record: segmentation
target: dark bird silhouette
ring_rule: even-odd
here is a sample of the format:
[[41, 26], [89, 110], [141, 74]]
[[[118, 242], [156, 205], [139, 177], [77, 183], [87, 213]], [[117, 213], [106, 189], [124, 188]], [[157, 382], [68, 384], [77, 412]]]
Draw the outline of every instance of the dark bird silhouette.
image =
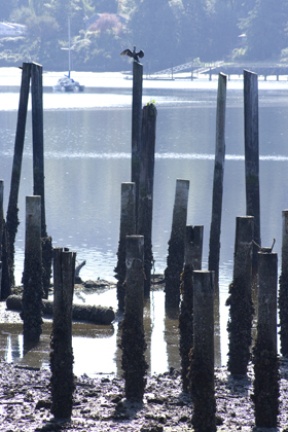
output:
[[139, 52], [136, 52], [136, 48], [134, 45], [133, 53], [130, 49], [126, 49], [120, 53], [122, 54], [120, 55], [125, 55], [134, 59], [134, 61], [139, 62], [139, 58], [143, 58], [144, 57], [144, 53], [141, 49]]

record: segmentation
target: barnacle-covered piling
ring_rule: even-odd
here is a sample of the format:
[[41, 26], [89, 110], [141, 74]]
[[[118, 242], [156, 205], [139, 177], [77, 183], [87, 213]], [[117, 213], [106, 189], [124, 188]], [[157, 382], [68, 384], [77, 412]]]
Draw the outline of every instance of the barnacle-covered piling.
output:
[[127, 399], [131, 400], [142, 401], [146, 383], [146, 372], [148, 367], [145, 359], [146, 341], [145, 343], [143, 316], [144, 304], [144, 273], [143, 269], [144, 253], [144, 240], [143, 236], [136, 236], [127, 236], [126, 245], [126, 282], [125, 311], [124, 318], [121, 326], [122, 330], [121, 349], [122, 347], [122, 367], [124, 372], [125, 384], [125, 394]]

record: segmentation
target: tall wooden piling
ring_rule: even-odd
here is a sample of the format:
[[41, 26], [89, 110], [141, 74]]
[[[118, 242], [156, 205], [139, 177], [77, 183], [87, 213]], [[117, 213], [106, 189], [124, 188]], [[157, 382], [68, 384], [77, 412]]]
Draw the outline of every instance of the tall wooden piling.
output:
[[[245, 140], [245, 166], [246, 188], [246, 214], [249, 216], [254, 216], [254, 239], [257, 244], [261, 246], [260, 223], [260, 197], [259, 174], [259, 125], [258, 102], [258, 77], [255, 73], [245, 70], [244, 71], [244, 118]], [[257, 248], [253, 247], [253, 277], [255, 277], [257, 270]]]
[[142, 102], [143, 80], [143, 65], [134, 59], [133, 64], [133, 78], [132, 101], [132, 143], [131, 166], [131, 181], [135, 183], [136, 187], [136, 225], [138, 218], [138, 209], [139, 187], [140, 163], [140, 154], [139, 152], [141, 140], [142, 120]]
[[43, 119], [43, 91], [42, 66], [32, 62], [31, 69], [31, 88], [32, 110], [32, 123], [33, 145], [33, 194], [41, 196], [41, 227], [42, 249], [43, 273], [43, 280], [44, 296], [48, 298], [48, 291], [50, 283], [52, 259], [52, 238], [47, 236], [46, 225], [45, 200], [44, 173], [44, 142]]
[[180, 276], [183, 269], [185, 245], [185, 237], [187, 213], [189, 186], [189, 181], [185, 180], [177, 179], [176, 186], [175, 200], [174, 204], [172, 226], [171, 234], [168, 246], [167, 267], [165, 271], [165, 292], [166, 296], [165, 299], [167, 307], [178, 307], [180, 298]]
[[270, 253], [258, 252], [259, 287], [258, 298], [258, 309], [257, 336], [254, 350], [253, 351], [254, 373], [254, 393], [252, 398], [254, 403], [255, 419], [255, 427], [272, 428], [277, 428], [277, 417], [279, 409], [279, 376], [277, 350], [277, 253]]
[[41, 196], [41, 237], [46, 236], [45, 194], [44, 181], [44, 143], [43, 120], [43, 95], [42, 72], [42, 66], [34, 63], [31, 64], [31, 88], [32, 110], [33, 157], [33, 194]]
[[236, 217], [236, 232], [235, 237], [234, 260], [233, 282], [229, 285], [229, 297], [226, 303], [230, 308], [230, 315], [228, 324], [229, 342], [228, 369], [234, 377], [240, 377], [246, 375], [249, 361], [251, 357], [252, 329], [253, 314], [254, 310], [252, 302], [252, 261], [253, 239], [254, 217], [249, 216], [245, 217]]
[[14, 149], [14, 154], [13, 158], [11, 178], [9, 199], [8, 204], [6, 222], [7, 220], [7, 229], [9, 241], [8, 245], [9, 249], [8, 255], [11, 268], [9, 272], [12, 278], [11, 283], [14, 284], [14, 276], [13, 278], [14, 266], [15, 241], [18, 225], [19, 225], [18, 210], [18, 197], [19, 193], [22, 163], [26, 124], [31, 74], [31, 63], [23, 63], [22, 68], [22, 73], [20, 93], [15, 140]]
[[120, 311], [124, 311], [125, 288], [126, 266], [126, 236], [136, 234], [136, 196], [135, 183], [130, 183], [126, 182], [121, 184], [121, 204], [120, 227], [120, 232], [117, 255], [118, 258], [117, 265], [115, 268], [115, 276], [117, 280], [117, 290], [118, 308]]
[[153, 203], [154, 166], [155, 152], [156, 126], [157, 111], [154, 104], [148, 104], [143, 108], [142, 115], [142, 133], [140, 149], [139, 151], [140, 155], [139, 195], [138, 208], [138, 218], [137, 233], [144, 236], [144, 271], [145, 275], [144, 284], [144, 296], [149, 298], [151, 281], [151, 271], [153, 264], [152, 241], [152, 225]]
[[122, 339], [121, 343], [122, 353], [122, 368], [124, 372], [126, 398], [130, 400], [142, 401], [146, 383], [145, 375], [148, 367], [145, 359], [146, 341], [145, 343], [143, 316], [144, 306], [144, 273], [143, 269], [144, 263], [144, 236], [127, 236], [126, 261], [126, 283], [125, 312], [122, 324]]
[[181, 298], [179, 320], [179, 329], [180, 335], [179, 344], [179, 348], [181, 359], [181, 371], [183, 392], [187, 392], [189, 389], [189, 378], [188, 374], [190, 365], [190, 356], [193, 345], [193, 291], [192, 276], [194, 270], [200, 270], [202, 265], [203, 234], [204, 226], [190, 226], [186, 226], [185, 247], [184, 266], [181, 279], [181, 287], [180, 285]]
[[226, 88], [227, 76], [221, 73], [220, 72], [218, 79], [217, 109], [216, 118], [216, 145], [215, 152], [214, 175], [213, 188], [212, 211], [212, 215], [210, 232], [209, 253], [209, 257], [208, 264], [209, 270], [214, 271], [215, 277], [215, 283], [218, 287], [219, 271], [220, 247], [221, 219], [222, 215], [223, 178], [224, 174], [225, 148], [225, 122], [226, 100]]
[[288, 210], [284, 210], [282, 213], [282, 245], [281, 268], [281, 273], [279, 281], [279, 308], [280, 328], [280, 332], [281, 352], [284, 357], [288, 357], [288, 313], [287, 315], [288, 307]]
[[43, 293], [42, 282], [42, 260], [41, 237], [41, 196], [28, 196], [26, 199], [26, 223], [25, 246], [25, 253], [23, 279], [23, 296], [21, 317], [23, 322], [24, 347], [28, 349], [31, 346], [38, 343], [42, 332], [42, 297]]
[[54, 291], [53, 314], [53, 324], [51, 340], [50, 366], [51, 368], [51, 384], [52, 404], [51, 411], [56, 419], [69, 419], [72, 413], [73, 397], [73, 392], [75, 388], [73, 370], [73, 360], [74, 362], [72, 343], [72, 310], [74, 286], [75, 267], [76, 253], [68, 250], [63, 250], [59, 248], [54, 250]]
[[191, 391], [194, 407], [192, 422], [195, 432], [212, 432], [216, 431], [216, 405], [215, 394], [214, 371], [214, 289], [213, 272], [196, 270], [193, 274], [193, 304], [194, 326], [194, 332], [193, 349], [191, 363]]

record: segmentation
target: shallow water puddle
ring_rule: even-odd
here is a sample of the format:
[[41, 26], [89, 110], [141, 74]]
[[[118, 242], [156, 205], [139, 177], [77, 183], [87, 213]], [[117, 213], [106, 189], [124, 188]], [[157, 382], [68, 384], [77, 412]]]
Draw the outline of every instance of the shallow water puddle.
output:
[[[78, 376], [85, 374], [91, 377], [101, 374], [108, 375], [121, 375], [121, 360], [122, 352], [119, 348], [120, 337], [119, 322], [121, 318], [116, 315], [116, 321], [109, 326], [98, 325], [85, 323], [73, 323], [73, 337], [74, 373]], [[165, 315], [164, 294], [163, 290], [151, 291], [150, 300], [145, 301], [144, 316], [145, 335], [147, 346], [146, 355], [150, 374], [161, 373], [165, 372], [171, 368], [180, 368], [178, 336], [178, 321], [177, 316]], [[49, 368], [49, 363], [51, 324], [51, 320], [44, 319], [40, 343], [28, 352], [24, 354], [23, 347], [22, 324], [0, 324], [0, 356], [6, 360], [23, 367], [40, 368]], [[101, 293], [75, 292], [74, 303], [93, 305], [112, 306], [116, 311], [116, 289], [112, 288]], [[220, 356], [216, 352], [215, 360], [218, 364]]]

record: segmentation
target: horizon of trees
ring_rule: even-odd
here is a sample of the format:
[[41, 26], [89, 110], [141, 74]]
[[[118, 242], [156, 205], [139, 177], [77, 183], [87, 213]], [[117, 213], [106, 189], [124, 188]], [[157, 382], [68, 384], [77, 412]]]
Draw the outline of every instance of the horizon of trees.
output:
[[145, 56], [142, 61], [147, 73], [179, 65], [190, 61], [205, 62], [212, 62], [221, 60], [241, 62], [288, 62], [288, 0], [280, 0], [276, 7], [274, 0], [104, 0], [1, 0], [1, 21], [15, 22], [26, 26], [26, 33], [20, 36], [0, 38], [0, 66], [16, 66], [25, 61], [34, 61], [42, 64], [45, 70], [66, 70], [68, 66], [68, 21], [70, 22], [72, 70], [113, 71], [125, 70], [130, 66], [127, 57], [121, 57], [120, 53], [126, 48], [135, 48], [144, 50]]

